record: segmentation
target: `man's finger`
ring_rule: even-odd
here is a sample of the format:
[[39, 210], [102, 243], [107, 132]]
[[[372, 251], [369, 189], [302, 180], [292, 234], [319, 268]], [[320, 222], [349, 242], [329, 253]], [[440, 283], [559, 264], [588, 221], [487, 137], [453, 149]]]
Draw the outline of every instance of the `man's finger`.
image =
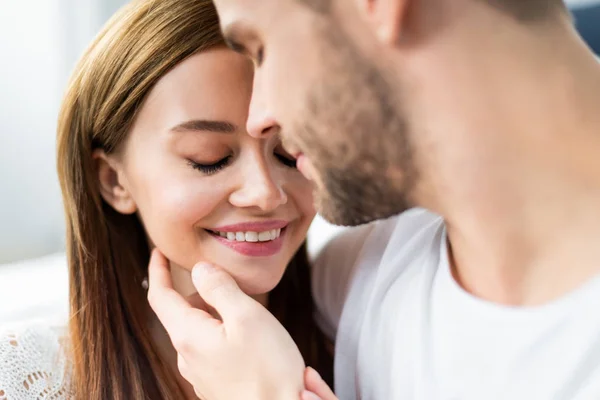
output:
[[224, 320], [240, 315], [245, 307], [255, 302], [241, 290], [233, 278], [222, 269], [207, 263], [198, 263], [194, 268], [192, 272], [193, 283], [200, 295], [206, 303], [215, 309]]
[[[320, 376], [317, 371], [310, 367], [305, 369], [305, 384], [306, 390], [318, 396], [321, 400], [337, 400], [337, 398], [333, 392], [329, 387], [325, 381]], [[309, 392], [305, 395], [310, 396]]]
[[302, 399], [300, 400], [323, 400], [315, 394], [309, 391], [305, 391], [307, 390], [303, 391], [300, 398]]
[[196, 319], [209, 318], [214, 320], [211, 315], [201, 310], [195, 309], [178, 293], [173, 288], [169, 262], [162, 253], [156, 249], [152, 253], [148, 269], [149, 277], [148, 300], [150, 305], [169, 334], [173, 338], [177, 329], [190, 323], [189, 317], [196, 315]]

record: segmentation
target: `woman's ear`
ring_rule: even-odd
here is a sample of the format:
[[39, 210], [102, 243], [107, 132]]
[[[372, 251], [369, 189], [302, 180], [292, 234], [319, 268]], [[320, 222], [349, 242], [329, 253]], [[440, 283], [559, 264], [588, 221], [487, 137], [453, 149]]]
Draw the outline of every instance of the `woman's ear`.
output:
[[134, 214], [137, 210], [137, 206], [129, 191], [121, 170], [117, 161], [113, 158], [106, 154], [104, 150], [98, 149], [94, 151], [92, 156], [95, 162], [99, 188], [100, 193], [104, 200], [118, 212], [124, 214]]
[[407, 24], [406, 20], [408, 15], [408, 11], [410, 0], [359, 0], [366, 9], [368, 19], [377, 36], [382, 43], [389, 45], [394, 45], [399, 41], [404, 29]]

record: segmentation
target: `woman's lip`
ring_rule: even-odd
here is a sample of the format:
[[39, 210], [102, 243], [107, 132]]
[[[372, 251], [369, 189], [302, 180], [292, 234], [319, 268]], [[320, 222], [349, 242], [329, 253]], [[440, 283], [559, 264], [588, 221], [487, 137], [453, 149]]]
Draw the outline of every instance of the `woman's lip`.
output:
[[282, 229], [286, 227], [290, 222], [283, 220], [270, 220], [268, 221], [261, 221], [247, 222], [229, 225], [213, 228], [211, 228], [212, 231], [223, 232], [262, 232], [271, 230], [276, 229]]
[[212, 235], [215, 239], [224, 245], [241, 254], [246, 256], [259, 257], [266, 257], [275, 255], [282, 249], [284, 241], [283, 240], [288, 230], [283, 229], [279, 237], [274, 240], [263, 242], [245, 242], [231, 241], [218, 235]]

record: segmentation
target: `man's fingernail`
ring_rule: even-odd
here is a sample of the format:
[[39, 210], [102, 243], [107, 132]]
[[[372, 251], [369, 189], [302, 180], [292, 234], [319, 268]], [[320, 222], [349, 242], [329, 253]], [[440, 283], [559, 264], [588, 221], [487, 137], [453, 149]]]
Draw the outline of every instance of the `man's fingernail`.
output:
[[323, 380], [319, 373], [313, 368], [312, 367], [308, 367], [309, 370], [309, 374], [311, 374], [314, 380], [315, 378], [317, 381], [321, 381]]
[[200, 262], [195, 265], [192, 270], [192, 279], [197, 280], [201, 278], [202, 273], [213, 269], [212, 265], [208, 264], [209, 263]]

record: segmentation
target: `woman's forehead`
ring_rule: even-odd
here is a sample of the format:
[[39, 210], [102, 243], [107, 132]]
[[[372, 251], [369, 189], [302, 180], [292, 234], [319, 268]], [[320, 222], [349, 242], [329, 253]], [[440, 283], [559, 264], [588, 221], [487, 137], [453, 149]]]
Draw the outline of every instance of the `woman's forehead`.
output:
[[226, 48], [218, 48], [199, 53], [182, 62], [161, 78], [150, 92], [138, 117], [140, 119], [152, 119], [155, 124], [161, 121], [169, 128], [185, 121], [194, 119], [205, 120], [230, 121], [235, 124], [245, 124], [251, 96], [253, 72], [252, 65], [247, 59]]

